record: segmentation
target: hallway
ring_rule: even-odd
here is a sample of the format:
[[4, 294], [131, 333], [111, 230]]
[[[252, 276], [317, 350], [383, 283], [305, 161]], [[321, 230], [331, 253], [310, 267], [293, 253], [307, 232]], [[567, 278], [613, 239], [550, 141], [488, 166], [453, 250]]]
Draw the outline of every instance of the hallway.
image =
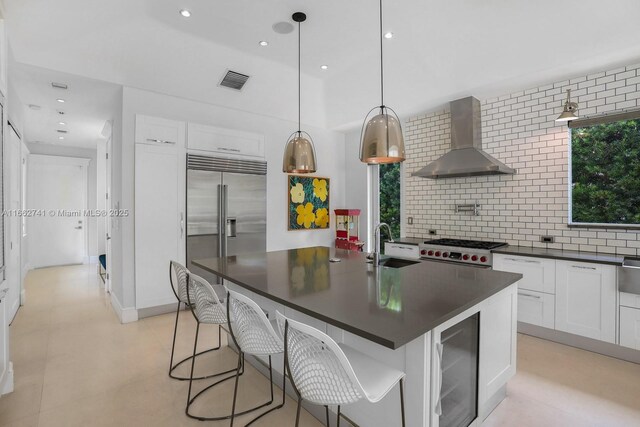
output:
[[[203, 423], [187, 418], [183, 413], [188, 383], [168, 379], [167, 373], [174, 316], [169, 314], [123, 325], [119, 323], [104, 292], [94, 264], [31, 270], [26, 279], [27, 303], [20, 310], [11, 328], [11, 349], [15, 372], [15, 392], [0, 398], [0, 427], [105, 426], [227, 426], [229, 422]], [[518, 345], [518, 374], [509, 384], [508, 398], [486, 419], [485, 426], [526, 427], [639, 426], [640, 419], [640, 365], [626, 362], [527, 336], [520, 335]], [[247, 373], [242, 377], [239, 387], [240, 408], [260, 402], [268, 396], [268, 380], [247, 364]], [[202, 413], [221, 413], [229, 410], [233, 383], [229, 381], [207, 394], [193, 409]], [[176, 353], [180, 359], [191, 352], [194, 322], [190, 313], [182, 312], [180, 332]], [[257, 426], [290, 426], [295, 418], [295, 404], [289, 397], [286, 406], [258, 422]], [[232, 350], [226, 349], [219, 354], [201, 359], [204, 367], [234, 366], [237, 360]], [[201, 343], [216, 343], [216, 330], [208, 326], [201, 335]], [[314, 427], [322, 425], [304, 411], [301, 425]], [[246, 416], [238, 419], [239, 426], [251, 418]], [[276, 401], [280, 395], [279, 388], [275, 393]], [[184, 375], [187, 369], [177, 371]]]

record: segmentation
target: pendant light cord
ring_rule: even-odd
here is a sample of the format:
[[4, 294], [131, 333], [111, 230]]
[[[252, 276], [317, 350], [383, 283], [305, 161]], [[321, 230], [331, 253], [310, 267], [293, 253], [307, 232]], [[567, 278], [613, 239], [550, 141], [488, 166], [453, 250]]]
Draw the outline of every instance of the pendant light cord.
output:
[[380, 0], [380, 14], [379, 18], [380, 24], [380, 65], [381, 87], [381, 107], [384, 107], [384, 80], [383, 57], [383, 5], [382, 0]]
[[298, 30], [298, 134], [301, 135], [301, 22], [298, 22], [299, 29]]

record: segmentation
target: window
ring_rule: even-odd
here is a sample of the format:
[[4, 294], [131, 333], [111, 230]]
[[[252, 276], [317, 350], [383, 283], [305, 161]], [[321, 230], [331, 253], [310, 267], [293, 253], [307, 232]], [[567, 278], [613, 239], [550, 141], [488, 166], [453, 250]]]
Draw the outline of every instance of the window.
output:
[[392, 164], [383, 164], [379, 166], [380, 210], [380, 221], [389, 224], [394, 238], [400, 237], [400, 203], [401, 199], [400, 192], [400, 163], [394, 163]]
[[570, 123], [571, 132], [570, 171], [570, 198], [569, 223], [579, 225], [640, 226], [640, 112], [618, 114], [613, 116], [575, 121]]

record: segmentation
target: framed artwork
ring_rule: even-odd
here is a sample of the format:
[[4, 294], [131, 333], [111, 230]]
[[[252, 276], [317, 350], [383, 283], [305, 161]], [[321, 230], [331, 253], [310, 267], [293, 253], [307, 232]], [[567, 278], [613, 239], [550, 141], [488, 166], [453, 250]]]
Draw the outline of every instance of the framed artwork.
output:
[[330, 225], [330, 182], [329, 178], [300, 175], [288, 175], [288, 230], [297, 230], [328, 229]]

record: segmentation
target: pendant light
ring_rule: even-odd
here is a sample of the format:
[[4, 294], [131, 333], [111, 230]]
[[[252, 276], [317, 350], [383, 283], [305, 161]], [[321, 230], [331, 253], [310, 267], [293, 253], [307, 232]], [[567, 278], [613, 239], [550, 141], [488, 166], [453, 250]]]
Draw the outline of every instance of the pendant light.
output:
[[301, 130], [301, 121], [300, 117], [301, 103], [301, 73], [300, 48], [301, 44], [300, 29], [300, 24], [306, 20], [306, 14], [301, 12], [297, 12], [292, 15], [292, 19], [298, 23], [298, 130], [291, 134], [285, 147], [283, 159], [283, 172], [288, 173], [312, 173], [316, 171], [316, 155], [314, 145], [311, 137], [308, 133]]
[[560, 115], [556, 120], [556, 122], [566, 122], [577, 119], [580, 117], [574, 113], [578, 110], [578, 103], [572, 102], [570, 98], [570, 94], [571, 90], [569, 88], [567, 91], [567, 97], [563, 107], [563, 111]]
[[[390, 108], [384, 105], [384, 81], [383, 58], [383, 23], [382, 0], [380, 0], [380, 64], [381, 96], [381, 105], [370, 110], [365, 118], [361, 132], [360, 153], [360, 160], [365, 163], [370, 164], [382, 164], [403, 162], [405, 159], [405, 151], [402, 130], [400, 121], [396, 113]], [[370, 118], [375, 111], [377, 114]]]

